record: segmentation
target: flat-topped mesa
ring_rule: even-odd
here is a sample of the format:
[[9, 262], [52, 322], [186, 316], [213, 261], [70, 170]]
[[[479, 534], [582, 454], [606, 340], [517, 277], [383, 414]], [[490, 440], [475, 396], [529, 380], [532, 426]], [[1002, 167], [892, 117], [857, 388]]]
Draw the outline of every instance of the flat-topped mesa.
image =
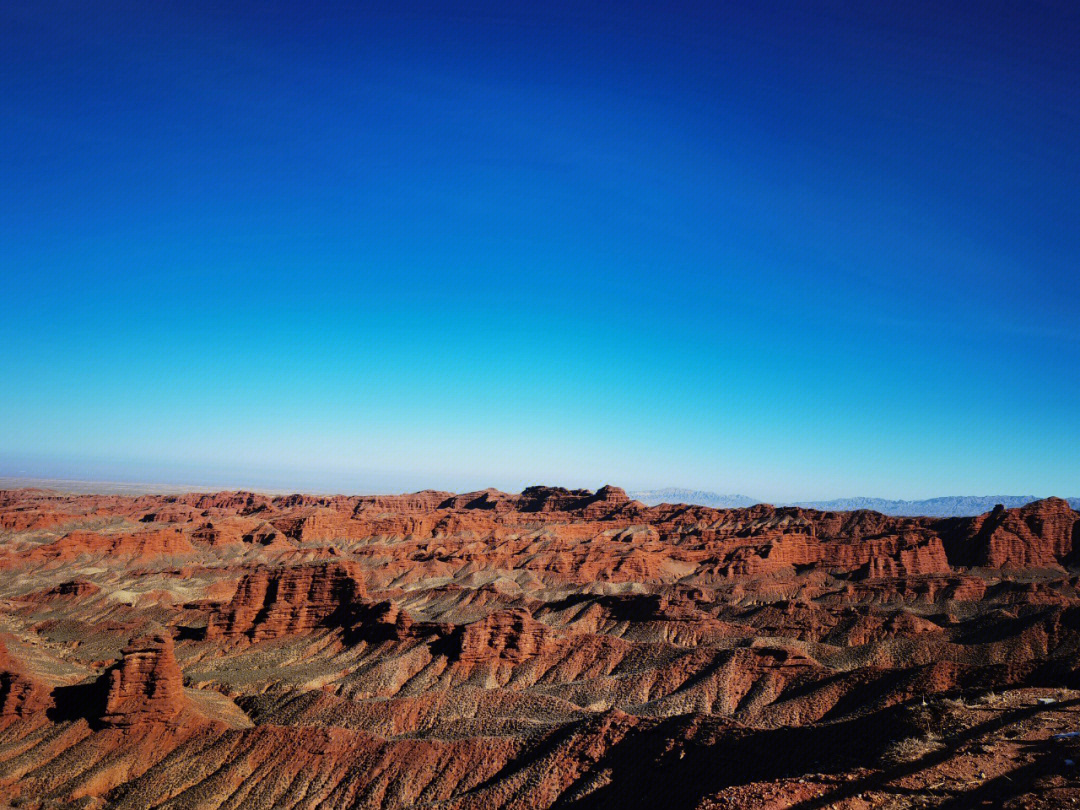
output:
[[585, 489], [568, 490], [560, 487], [532, 486], [524, 489], [517, 499], [517, 512], [581, 512], [586, 518], [595, 518], [604, 517], [633, 503], [623, 489], [608, 485], [595, 492]]
[[450, 498], [456, 497], [453, 493], [434, 490], [424, 490], [415, 493], [396, 495], [379, 495], [363, 496], [358, 498], [353, 510], [353, 517], [358, 517], [372, 513], [381, 513], [412, 514], [432, 512], [437, 509]]
[[517, 512], [566, 512], [582, 508], [593, 498], [593, 493], [586, 489], [569, 490], [563, 487], [531, 486], [524, 489], [517, 498]]
[[205, 511], [222, 511], [227, 513], [244, 515], [264, 511], [270, 507], [272, 500], [269, 496], [257, 493], [241, 491], [233, 492], [203, 493], [194, 493], [173, 497], [168, 499]]
[[439, 504], [439, 509], [463, 509], [484, 510], [502, 513], [513, 511], [516, 507], [517, 497], [492, 488], [455, 495], [447, 498]]
[[352, 510], [342, 511], [320, 506], [296, 516], [273, 520], [274, 527], [287, 537], [298, 542], [308, 542], [317, 540], [334, 539], [349, 536]]
[[99, 682], [105, 689], [104, 712], [99, 721], [108, 726], [123, 727], [168, 724], [176, 725], [182, 722], [187, 703], [183, 690], [182, 674], [174, 654], [172, 636], [165, 632], [160, 632], [133, 639], [122, 652], [122, 658], [102, 675]]
[[263, 568], [243, 576], [231, 602], [210, 616], [206, 638], [234, 638], [247, 637], [256, 641], [307, 632], [322, 627], [349, 627], [354, 611], [366, 592], [358, 565], [341, 562], [326, 562], [279, 569]]
[[1018, 508], [1006, 509], [1000, 505], [989, 513], [972, 518], [951, 519], [943, 522], [944, 534], [951, 535], [947, 547], [952, 565], [961, 565], [1016, 569], [1027, 568], [1058, 568], [1072, 562], [1080, 552], [1080, 514], [1072, 510], [1067, 501], [1059, 498], [1046, 498]]

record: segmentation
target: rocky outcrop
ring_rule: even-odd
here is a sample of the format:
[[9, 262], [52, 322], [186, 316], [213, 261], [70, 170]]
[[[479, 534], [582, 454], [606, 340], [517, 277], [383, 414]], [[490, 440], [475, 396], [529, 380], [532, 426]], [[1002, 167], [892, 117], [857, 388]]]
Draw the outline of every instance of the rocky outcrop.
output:
[[138, 532], [100, 533], [82, 530], [73, 531], [53, 542], [37, 546], [14, 561], [22, 564], [66, 562], [81, 556], [113, 557], [126, 558], [134, 561], [145, 562], [157, 557], [194, 554], [195, 549], [179, 527]]
[[49, 688], [28, 672], [24, 665], [10, 654], [4, 639], [0, 636], [0, 721], [31, 717], [41, 714], [52, 705]]
[[233, 598], [225, 607], [211, 615], [206, 634], [208, 639], [247, 637], [255, 641], [308, 632], [321, 627], [348, 627], [353, 623], [356, 607], [362, 603], [365, 589], [357, 566], [344, 563], [322, 563], [277, 569], [264, 568], [246, 575], [241, 580]]
[[526, 610], [494, 611], [483, 619], [466, 625], [457, 632], [455, 656], [459, 661], [480, 662], [506, 661], [513, 663], [520, 663], [542, 653], [556, 642], [553, 629], [534, 619]]
[[605, 486], [594, 493], [586, 489], [570, 490], [558, 487], [533, 486], [525, 489], [514, 500], [516, 510], [522, 512], [580, 512], [583, 516], [595, 519], [610, 516], [631, 504], [641, 505], [630, 500], [625, 491], [617, 487]]
[[104, 710], [99, 722], [107, 726], [122, 727], [180, 724], [188, 707], [184, 694], [182, 674], [175, 657], [172, 636], [166, 632], [157, 632], [133, 639], [123, 650], [121, 659], [101, 676], [99, 683], [104, 692]]
[[374, 603], [360, 603], [354, 606], [352, 613], [352, 631], [355, 636], [374, 642], [389, 640], [399, 641], [425, 634], [426, 627], [422, 624], [418, 626], [409, 613], [388, 600]]
[[949, 543], [949, 558], [957, 565], [1018, 569], [1029, 568], [1060, 568], [1078, 552], [1080, 514], [1072, 510], [1067, 501], [1059, 498], [1047, 498], [1019, 508], [1008, 509], [998, 506], [990, 513], [973, 518], [942, 521], [941, 525]]
[[91, 582], [84, 580], [71, 580], [62, 583], [45, 592], [44, 596], [47, 598], [64, 599], [85, 599], [95, 595], [101, 591], [100, 587]]
[[254, 544], [274, 549], [289, 548], [290, 544], [283, 532], [269, 522], [264, 521], [242, 535], [243, 542]]
[[50, 603], [54, 602], [61, 603], [71, 601], [86, 601], [101, 592], [100, 586], [86, 580], [77, 579], [63, 582], [48, 588], [19, 597], [19, 602], [40, 603]]
[[318, 507], [303, 514], [274, 521], [274, 526], [290, 539], [299, 542], [309, 542], [335, 539], [348, 536], [352, 525], [349, 514], [326, 507]]

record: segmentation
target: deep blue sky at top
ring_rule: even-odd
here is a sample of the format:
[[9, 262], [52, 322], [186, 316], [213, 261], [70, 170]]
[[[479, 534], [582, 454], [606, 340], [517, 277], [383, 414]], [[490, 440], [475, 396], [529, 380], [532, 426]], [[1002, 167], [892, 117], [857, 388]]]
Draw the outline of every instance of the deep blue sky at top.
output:
[[1080, 8], [1073, 2], [484, 3], [76, 2], [6, 0], [0, 7], [0, 473], [339, 490], [518, 488], [524, 484], [694, 486], [776, 499], [860, 494], [905, 497], [965, 493], [1080, 494]]

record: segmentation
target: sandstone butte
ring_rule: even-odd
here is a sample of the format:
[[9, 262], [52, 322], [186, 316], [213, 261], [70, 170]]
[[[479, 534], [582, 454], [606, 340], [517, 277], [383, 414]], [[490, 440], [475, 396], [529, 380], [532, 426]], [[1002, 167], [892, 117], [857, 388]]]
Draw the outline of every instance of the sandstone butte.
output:
[[1080, 516], [1058, 498], [958, 519], [896, 518], [870, 512], [836, 513], [762, 505], [730, 511], [678, 504], [646, 508], [612, 486], [595, 492], [533, 486], [520, 494], [423, 492], [395, 497], [271, 497], [245, 492], [167, 496], [70, 496], [42, 490], [0, 491], [0, 802], [24, 808], [346, 808], [751, 807], [1058, 807], [1080, 802], [1079, 740], [1066, 734], [1080, 727]]

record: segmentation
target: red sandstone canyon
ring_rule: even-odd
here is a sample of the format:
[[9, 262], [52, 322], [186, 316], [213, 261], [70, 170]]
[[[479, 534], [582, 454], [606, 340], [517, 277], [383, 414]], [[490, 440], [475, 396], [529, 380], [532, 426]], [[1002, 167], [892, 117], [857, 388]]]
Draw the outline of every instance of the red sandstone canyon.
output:
[[516, 495], [494, 491], [359, 497], [269, 496], [242, 492], [170, 495], [69, 495], [29, 489], [0, 491], [0, 803], [23, 808], [435, 808], [451, 810], [629, 807], [701, 808], [1060, 807], [1080, 802], [1080, 514], [1053, 498], [972, 518], [918, 518], [760, 506], [727, 510], [685, 505], [643, 506], [612, 486], [595, 492], [534, 486]]

